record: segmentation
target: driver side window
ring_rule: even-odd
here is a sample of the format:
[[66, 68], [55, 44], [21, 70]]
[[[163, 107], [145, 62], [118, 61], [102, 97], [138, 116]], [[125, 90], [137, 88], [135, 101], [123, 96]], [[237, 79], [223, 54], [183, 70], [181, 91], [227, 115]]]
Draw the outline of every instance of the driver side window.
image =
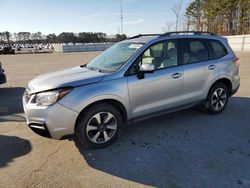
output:
[[142, 56], [142, 64], [147, 63], [156, 65], [155, 66], [156, 69], [161, 62], [161, 59], [163, 55], [164, 49], [163, 51], [164, 47], [164, 43], [159, 43], [157, 44], [156, 44], [152, 46], [145, 51]]
[[155, 68], [155, 70], [157, 70], [169, 67], [177, 66], [177, 46], [176, 41], [165, 41], [153, 45], [151, 46], [145, 51], [142, 54], [134, 63], [131, 67], [129, 72], [130, 76], [132, 74], [136, 74], [139, 70], [140, 65], [145, 63], [154, 64]]

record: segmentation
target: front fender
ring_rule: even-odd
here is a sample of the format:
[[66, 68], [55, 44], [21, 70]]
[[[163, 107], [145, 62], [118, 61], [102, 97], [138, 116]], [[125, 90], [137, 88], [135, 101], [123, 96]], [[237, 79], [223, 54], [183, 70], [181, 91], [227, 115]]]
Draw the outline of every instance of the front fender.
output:
[[108, 81], [104, 81], [99, 83], [78, 87], [74, 88], [69, 94], [62, 99], [59, 103], [64, 106], [71, 109], [76, 112], [79, 113], [88, 106], [96, 102], [104, 100], [114, 100], [118, 101], [123, 105], [127, 112], [127, 118], [130, 119], [131, 117], [129, 99], [127, 87], [127, 79], [125, 78], [121, 78], [119, 79]]

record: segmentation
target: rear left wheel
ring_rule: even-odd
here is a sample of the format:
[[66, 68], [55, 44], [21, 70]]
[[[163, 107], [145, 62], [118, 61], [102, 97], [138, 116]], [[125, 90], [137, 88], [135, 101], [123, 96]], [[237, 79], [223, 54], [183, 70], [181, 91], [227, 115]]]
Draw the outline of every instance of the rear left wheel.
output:
[[214, 114], [218, 114], [222, 112], [226, 107], [228, 102], [229, 96], [229, 92], [227, 87], [222, 83], [216, 83], [210, 90], [205, 105], [205, 109], [210, 113]]

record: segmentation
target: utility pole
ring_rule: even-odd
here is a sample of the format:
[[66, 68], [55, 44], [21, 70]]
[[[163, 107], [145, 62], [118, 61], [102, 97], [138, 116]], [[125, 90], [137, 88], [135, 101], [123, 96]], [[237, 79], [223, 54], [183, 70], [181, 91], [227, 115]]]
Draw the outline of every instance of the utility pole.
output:
[[121, 36], [123, 33], [123, 0], [119, 1], [121, 2], [121, 8], [120, 6], [121, 10], [121, 18], [120, 16], [121, 22]]

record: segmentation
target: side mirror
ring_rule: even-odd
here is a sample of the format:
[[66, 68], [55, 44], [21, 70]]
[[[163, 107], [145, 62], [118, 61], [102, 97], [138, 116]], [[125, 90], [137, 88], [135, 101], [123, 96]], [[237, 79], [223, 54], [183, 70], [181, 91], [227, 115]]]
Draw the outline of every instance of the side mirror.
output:
[[138, 79], [143, 79], [144, 78], [144, 74], [147, 73], [153, 73], [155, 69], [155, 66], [153, 64], [145, 63], [141, 65], [140, 64], [138, 75], [137, 74]]
[[145, 63], [141, 65], [140, 66], [139, 71], [145, 73], [153, 73], [155, 69], [155, 66], [153, 64]]

